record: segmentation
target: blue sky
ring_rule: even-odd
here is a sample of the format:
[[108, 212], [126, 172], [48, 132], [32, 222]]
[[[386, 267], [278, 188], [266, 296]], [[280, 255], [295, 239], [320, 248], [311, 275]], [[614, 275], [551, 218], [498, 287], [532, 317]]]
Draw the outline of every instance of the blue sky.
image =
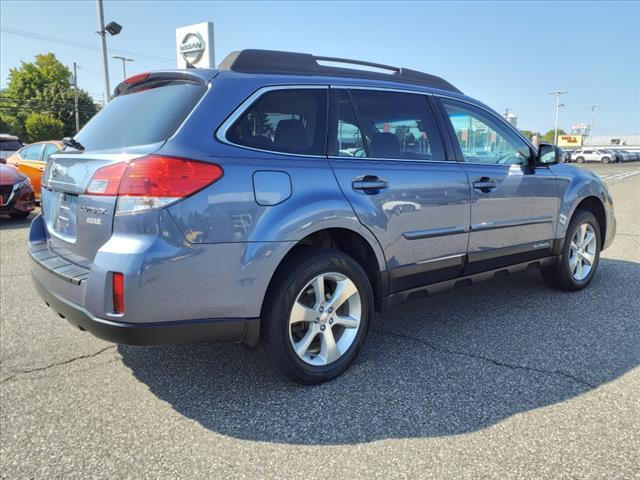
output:
[[[509, 108], [518, 114], [520, 128], [546, 131], [554, 127], [555, 99], [548, 94], [556, 89], [570, 91], [562, 100], [567, 106], [561, 110], [560, 126], [567, 130], [572, 123], [589, 121], [588, 105], [597, 104], [595, 134], [640, 134], [640, 2], [586, 2], [580, 1], [558, 2], [302, 2], [121, 1], [104, 0], [105, 21], [115, 20], [125, 27], [120, 35], [108, 39], [108, 48], [126, 52], [137, 61], [128, 65], [128, 73], [175, 67], [175, 28], [203, 21], [214, 21], [216, 61], [220, 61], [230, 51], [246, 48], [280, 49], [366, 60], [411, 68], [443, 76], [464, 92], [483, 101], [499, 111]], [[0, 4], [0, 82], [6, 86], [9, 69], [32, 59], [35, 54], [51, 51], [65, 64], [79, 63], [79, 85], [98, 99], [102, 93], [101, 71], [94, 1], [54, 1], [39, 2], [2, 0]], [[121, 62], [110, 59], [111, 87], [122, 79]], [[46, 40], [10, 33], [4, 28], [53, 37]]]

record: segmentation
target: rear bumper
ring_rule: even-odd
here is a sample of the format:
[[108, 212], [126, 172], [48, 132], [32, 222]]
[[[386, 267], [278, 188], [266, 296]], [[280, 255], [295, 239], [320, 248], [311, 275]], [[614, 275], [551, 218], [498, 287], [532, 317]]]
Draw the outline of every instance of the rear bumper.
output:
[[32, 277], [35, 288], [49, 307], [73, 325], [90, 332], [95, 336], [104, 340], [120, 344], [133, 345], [155, 345], [178, 344], [205, 342], [239, 342], [251, 347], [256, 347], [259, 342], [259, 318], [243, 319], [236, 318], [230, 319], [217, 319], [185, 320], [169, 322], [131, 324], [98, 318], [92, 315], [85, 309], [62, 298], [45, 288], [36, 278]]

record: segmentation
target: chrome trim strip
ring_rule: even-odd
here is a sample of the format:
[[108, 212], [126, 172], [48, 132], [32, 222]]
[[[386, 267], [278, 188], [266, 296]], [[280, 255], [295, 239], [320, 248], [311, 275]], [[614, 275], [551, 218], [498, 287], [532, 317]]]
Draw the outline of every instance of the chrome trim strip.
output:
[[456, 234], [466, 233], [470, 230], [468, 226], [455, 226], [451, 227], [447, 227], [423, 230], [416, 231], [404, 232], [403, 235], [407, 240], [413, 240], [420, 239], [437, 237]]
[[427, 260], [420, 261], [415, 264], [425, 264], [442, 261], [455, 259], [464, 257], [467, 254], [455, 254], [453, 255], [445, 256]]
[[483, 223], [479, 224], [471, 224], [471, 232], [480, 231], [484, 231], [505, 228], [548, 223], [553, 223], [554, 217], [548, 216], [544, 216], [542, 217], [521, 218], [510, 220]]
[[416, 163], [427, 163], [450, 164], [460, 164], [454, 160], [443, 160], [411, 159], [384, 158], [376, 157], [358, 157], [336, 156], [329, 156], [327, 157], [321, 157], [323, 158], [327, 158], [330, 160], [357, 161], [361, 161], [365, 162], [370, 161], [384, 161], [393, 162]]
[[305, 89], [329, 89], [329, 85], [273, 85], [259, 88], [239, 105], [223, 123], [218, 128], [214, 135], [217, 140], [224, 144], [244, 149], [266, 153], [273, 155], [281, 155], [311, 158], [320, 158], [327, 159], [326, 155], [319, 155], [299, 154], [261, 149], [242, 145], [232, 142], [227, 139], [227, 132], [239, 117], [260, 97], [266, 93], [276, 90]]

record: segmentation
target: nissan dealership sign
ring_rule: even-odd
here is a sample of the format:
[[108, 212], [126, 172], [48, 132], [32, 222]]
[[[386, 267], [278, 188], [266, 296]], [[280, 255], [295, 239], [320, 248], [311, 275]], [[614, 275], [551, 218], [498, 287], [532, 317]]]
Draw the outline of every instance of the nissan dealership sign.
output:
[[177, 68], [215, 68], [214, 45], [214, 39], [213, 26], [212, 22], [205, 22], [189, 26], [176, 28], [177, 64]]

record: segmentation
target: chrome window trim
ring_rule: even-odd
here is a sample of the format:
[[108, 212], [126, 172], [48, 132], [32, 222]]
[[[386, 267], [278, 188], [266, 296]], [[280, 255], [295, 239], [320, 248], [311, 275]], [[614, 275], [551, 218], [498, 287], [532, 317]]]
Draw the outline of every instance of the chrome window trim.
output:
[[224, 144], [248, 150], [266, 153], [273, 155], [282, 155], [309, 158], [318, 158], [327, 159], [326, 155], [298, 154], [257, 148], [234, 143], [227, 139], [227, 132], [234, 124], [258, 98], [269, 92], [277, 90], [323, 89], [328, 90], [330, 85], [319, 85], [307, 84], [305, 85], [274, 85], [262, 87], [255, 91], [236, 108], [225, 120], [216, 131], [214, 136], [219, 141]]

